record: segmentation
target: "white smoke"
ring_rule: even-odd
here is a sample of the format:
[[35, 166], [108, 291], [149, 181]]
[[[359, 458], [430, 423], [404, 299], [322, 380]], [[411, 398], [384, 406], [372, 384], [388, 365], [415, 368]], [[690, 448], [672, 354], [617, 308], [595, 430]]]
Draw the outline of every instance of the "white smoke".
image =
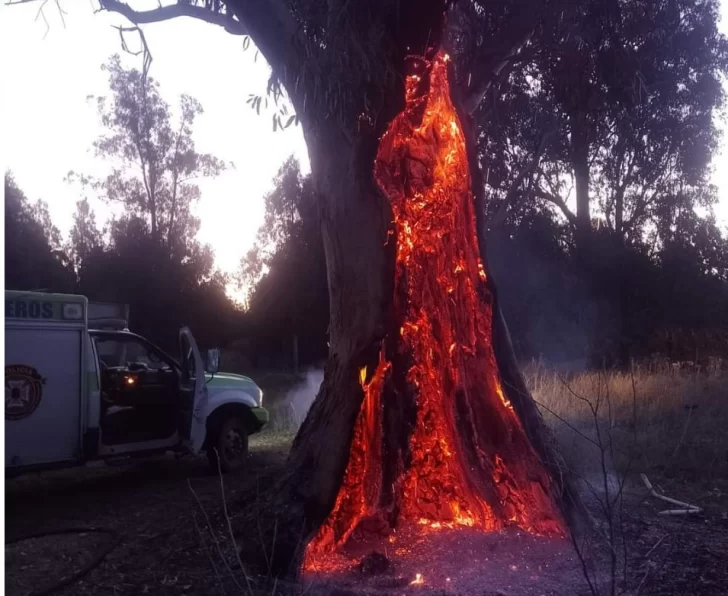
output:
[[296, 428], [300, 426], [307, 415], [308, 411], [316, 396], [323, 381], [324, 373], [320, 368], [308, 371], [305, 375], [305, 380], [292, 388], [287, 394], [285, 400], [286, 407], [289, 411]]

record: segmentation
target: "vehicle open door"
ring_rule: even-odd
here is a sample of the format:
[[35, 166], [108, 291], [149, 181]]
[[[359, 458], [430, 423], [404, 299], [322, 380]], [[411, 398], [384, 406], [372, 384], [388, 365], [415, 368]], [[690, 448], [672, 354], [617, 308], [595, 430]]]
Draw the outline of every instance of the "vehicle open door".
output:
[[183, 327], [179, 333], [179, 339], [181, 355], [182, 373], [182, 390], [184, 402], [182, 421], [180, 431], [186, 447], [196, 454], [201, 451], [205, 439], [206, 429], [206, 412], [208, 397], [208, 393], [206, 385], [205, 366], [199, 350], [192, 334], [188, 327]]

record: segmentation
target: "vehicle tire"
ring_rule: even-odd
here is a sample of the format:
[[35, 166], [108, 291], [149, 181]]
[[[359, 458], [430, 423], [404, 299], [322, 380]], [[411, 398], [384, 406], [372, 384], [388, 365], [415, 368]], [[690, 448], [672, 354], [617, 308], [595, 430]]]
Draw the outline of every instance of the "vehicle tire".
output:
[[246, 466], [248, 455], [248, 434], [245, 422], [239, 416], [230, 416], [223, 419], [207, 451], [210, 465], [213, 472], [217, 474], [221, 471], [225, 473], [241, 471]]

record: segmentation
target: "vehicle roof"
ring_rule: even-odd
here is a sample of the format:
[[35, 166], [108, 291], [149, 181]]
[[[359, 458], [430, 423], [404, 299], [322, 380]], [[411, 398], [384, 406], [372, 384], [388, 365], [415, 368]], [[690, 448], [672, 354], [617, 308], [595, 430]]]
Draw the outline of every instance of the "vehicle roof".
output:
[[82, 295], [33, 291], [5, 290], [5, 299], [36, 299], [55, 302], [77, 302], [86, 304], [88, 301], [86, 297]]

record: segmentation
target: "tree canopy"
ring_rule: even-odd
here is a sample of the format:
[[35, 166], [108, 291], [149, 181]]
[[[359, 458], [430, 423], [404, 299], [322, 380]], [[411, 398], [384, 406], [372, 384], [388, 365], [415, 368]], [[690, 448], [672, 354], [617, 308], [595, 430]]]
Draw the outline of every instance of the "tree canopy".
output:
[[47, 290], [67, 291], [73, 287], [74, 281], [72, 270], [65, 255], [61, 249], [61, 232], [52, 224], [46, 204], [40, 201], [32, 205], [16, 184], [10, 172], [6, 172], [4, 182], [5, 204], [5, 284], [7, 289]]
[[195, 179], [218, 176], [227, 166], [216, 156], [197, 152], [192, 135], [194, 120], [204, 111], [198, 101], [187, 95], [180, 96], [178, 123], [173, 122], [169, 106], [160, 94], [158, 82], [135, 68], [123, 69], [119, 56], [115, 54], [103, 68], [109, 73], [110, 96], [95, 97], [101, 122], [106, 131], [94, 144], [96, 155], [113, 163], [112, 171], [102, 180], [70, 172], [69, 178], [78, 180], [108, 202], [122, 204], [126, 215], [134, 215], [147, 221], [152, 239], [166, 250], [169, 256], [183, 257], [193, 248], [186, 243], [194, 238], [199, 228], [199, 220], [192, 215], [191, 208], [201, 195]]
[[258, 346], [256, 352], [265, 354], [281, 352], [287, 356], [291, 353], [291, 341], [297, 337], [300, 363], [312, 364], [325, 358], [327, 352], [328, 298], [325, 259], [317, 211], [316, 197], [310, 177], [301, 175], [299, 162], [290, 157], [281, 167], [274, 181], [274, 188], [265, 198], [265, 220], [258, 233], [257, 242], [241, 262], [239, 281], [249, 289], [249, 314]]
[[710, 164], [720, 141], [715, 119], [724, 105], [725, 95], [721, 80], [728, 71], [728, 40], [718, 32], [719, 2], [672, 1], [668, 2], [632, 2], [625, 4], [597, 2], [565, 3], [560, 19], [543, 19], [533, 37], [516, 54], [514, 67], [501, 81], [499, 91], [479, 107], [481, 161], [488, 172], [488, 184], [496, 225], [509, 210], [516, 217], [526, 201], [552, 211], [573, 226], [605, 226], [631, 245], [648, 244], [655, 248], [668, 239], [671, 230], [695, 217], [694, 206], [710, 209], [717, 201], [716, 190], [709, 184]]

